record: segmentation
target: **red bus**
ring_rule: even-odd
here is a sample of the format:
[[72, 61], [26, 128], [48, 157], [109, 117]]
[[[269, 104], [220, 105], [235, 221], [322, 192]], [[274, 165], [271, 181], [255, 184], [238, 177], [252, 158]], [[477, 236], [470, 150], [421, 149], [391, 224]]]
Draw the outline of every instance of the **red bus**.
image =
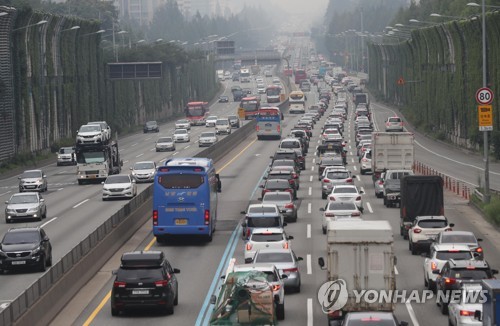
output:
[[209, 111], [208, 104], [208, 102], [188, 102], [185, 108], [185, 112], [186, 118], [190, 121], [191, 125], [205, 125], [205, 119]]
[[296, 69], [294, 73], [294, 80], [295, 84], [299, 84], [301, 80], [306, 79], [307, 79], [307, 75], [305, 70], [303, 69]]
[[238, 115], [240, 119], [244, 119], [246, 120], [254, 118], [257, 114], [258, 111], [260, 107], [260, 99], [254, 96], [250, 96], [252, 97], [245, 97], [241, 100], [240, 105], [238, 109]]

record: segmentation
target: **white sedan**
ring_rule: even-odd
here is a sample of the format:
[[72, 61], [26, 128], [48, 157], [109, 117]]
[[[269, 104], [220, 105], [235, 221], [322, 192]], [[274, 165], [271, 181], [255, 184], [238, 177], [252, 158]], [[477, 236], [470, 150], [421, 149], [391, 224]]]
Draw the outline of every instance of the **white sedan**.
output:
[[205, 121], [206, 121], [205, 124], [206, 127], [215, 127], [216, 122], [218, 119], [218, 117], [216, 116], [208, 116]]
[[322, 228], [323, 234], [326, 234], [327, 229], [327, 225], [329, 221], [333, 221], [341, 219], [345, 219], [360, 218], [361, 212], [355, 204], [354, 202], [340, 201], [342, 202], [329, 201], [325, 208], [319, 208], [323, 213]]
[[173, 135], [174, 141], [175, 143], [182, 142], [190, 142], [190, 135], [188, 130], [186, 129], [176, 129]]
[[181, 120], [177, 120], [175, 124], [175, 129], [186, 129], [190, 130], [191, 128], [191, 124], [189, 120], [185, 119], [179, 119]]
[[111, 198], [132, 198], [137, 195], [137, 188], [136, 181], [132, 179], [131, 175], [124, 175], [120, 174], [118, 175], [111, 175], [103, 182], [102, 199], [104, 201]]
[[360, 190], [354, 185], [338, 185], [333, 187], [331, 192], [328, 196], [328, 201], [347, 201], [354, 202], [361, 212], [363, 212], [363, 202], [362, 195], [364, 192]]

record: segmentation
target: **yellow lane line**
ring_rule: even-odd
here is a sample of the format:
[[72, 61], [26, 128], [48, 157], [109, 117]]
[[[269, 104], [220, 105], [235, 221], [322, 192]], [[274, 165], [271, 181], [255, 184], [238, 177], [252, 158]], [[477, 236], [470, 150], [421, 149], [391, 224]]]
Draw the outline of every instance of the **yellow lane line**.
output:
[[223, 170], [233, 162], [240, 156], [252, 145], [258, 140], [256, 139], [255, 139], [244, 148], [236, 155], [229, 161], [223, 166], [217, 171], [219, 172]]

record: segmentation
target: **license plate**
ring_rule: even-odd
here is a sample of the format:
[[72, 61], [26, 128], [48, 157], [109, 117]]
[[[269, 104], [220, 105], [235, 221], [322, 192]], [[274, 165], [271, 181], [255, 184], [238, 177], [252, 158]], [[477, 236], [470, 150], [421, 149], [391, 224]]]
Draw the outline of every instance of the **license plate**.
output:
[[35, 188], [35, 186], [26, 186], [26, 188], [30, 189]]
[[97, 177], [94, 175], [89, 176], [90, 179], [93, 179]]
[[176, 219], [175, 221], [175, 225], [187, 225], [188, 223], [187, 219]]
[[270, 129], [265, 129], [265, 131], [270, 132], [272, 130]]
[[26, 264], [26, 261], [12, 261], [12, 265], [22, 265]]
[[134, 295], [145, 295], [149, 294], [149, 290], [133, 290], [132, 293]]

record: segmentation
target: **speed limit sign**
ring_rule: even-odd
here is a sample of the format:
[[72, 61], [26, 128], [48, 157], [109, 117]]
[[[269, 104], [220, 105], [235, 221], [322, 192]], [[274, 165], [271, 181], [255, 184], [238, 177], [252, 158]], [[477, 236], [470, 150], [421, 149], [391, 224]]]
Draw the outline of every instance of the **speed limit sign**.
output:
[[492, 103], [494, 97], [493, 93], [491, 89], [484, 87], [486, 88], [481, 88], [477, 90], [476, 95], [476, 101], [480, 104], [491, 104], [491, 101]]

